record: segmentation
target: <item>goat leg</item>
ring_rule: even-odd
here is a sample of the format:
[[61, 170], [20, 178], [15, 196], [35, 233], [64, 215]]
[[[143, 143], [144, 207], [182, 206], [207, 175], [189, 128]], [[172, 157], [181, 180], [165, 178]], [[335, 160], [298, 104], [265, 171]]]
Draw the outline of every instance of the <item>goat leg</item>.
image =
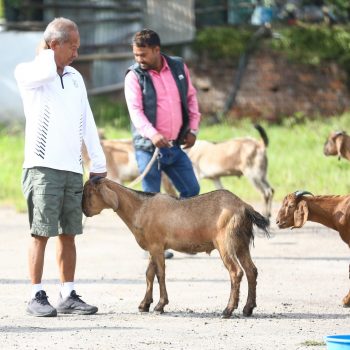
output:
[[151, 257], [149, 259], [149, 263], [146, 272], [146, 280], [147, 286], [146, 293], [143, 299], [138, 308], [140, 312], [149, 312], [149, 310], [150, 306], [153, 301], [153, 284], [156, 271], [156, 266]]
[[254, 308], [256, 307], [256, 293], [257, 277], [258, 273], [257, 269], [253, 263], [251, 259], [250, 254], [249, 253], [249, 257], [246, 253], [244, 257], [239, 256], [239, 260], [246, 274], [246, 276], [248, 283], [248, 294], [246, 304], [243, 309], [243, 315], [246, 316], [251, 316]]
[[[346, 307], [350, 307], [350, 289], [348, 293], [343, 299], [343, 306]], [[350, 277], [350, 263], [349, 265], [349, 279]]]
[[165, 281], [165, 268], [164, 251], [162, 251], [161, 254], [157, 254], [156, 259], [155, 257], [156, 267], [156, 274], [158, 281], [160, 293], [160, 298], [158, 304], [155, 306], [154, 311], [158, 313], [164, 313], [164, 306], [168, 304], [169, 303], [168, 298]]
[[240, 284], [243, 276], [243, 272], [238, 263], [234, 258], [229, 258], [228, 255], [224, 255], [223, 261], [226, 268], [228, 269], [231, 281], [231, 288], [229, 300], [227, 305], [222, 314], [222, 318], [230, 318], [234, 310], [237, 309], [239, 302]]
[[350, 307], [350, 290], [347, 295], [343, 298], [343, 306], [346, 307]]

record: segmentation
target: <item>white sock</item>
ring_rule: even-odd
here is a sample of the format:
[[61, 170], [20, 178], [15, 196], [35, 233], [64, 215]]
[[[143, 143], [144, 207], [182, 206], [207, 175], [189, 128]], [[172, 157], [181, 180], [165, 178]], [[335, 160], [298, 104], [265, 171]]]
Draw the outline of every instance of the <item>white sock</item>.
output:
[[64, 299], [68, 297], [74, 289], [74, 282], [63, 282], [65, 283], [61, 283], [61, 290], [60, 290], [62, 298]]
[[32, 286], [31, 293], [31, 297], [32, 299], [35, 298], [36, 293], [40, 291], [41, 290], [43, 290], [43, 287], [41, 283], [37, 284], [33, 284]]

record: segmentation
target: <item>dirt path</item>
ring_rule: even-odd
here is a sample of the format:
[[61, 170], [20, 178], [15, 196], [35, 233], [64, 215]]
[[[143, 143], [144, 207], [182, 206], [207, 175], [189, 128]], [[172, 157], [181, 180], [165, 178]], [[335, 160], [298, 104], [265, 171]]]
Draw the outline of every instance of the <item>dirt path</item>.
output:
[[[242, 284], [240, 305], [231, 319], [221, 319], [220, 315], [228, 300], [230, 284], [228, 275], [216, 251], [210, 256], [203, 254], [193, 256], [177, 253], [174, 259], [167, 261], [167, 285], [170, 302], [164, 315], [138, 313], [137, 307], [145, 292], [145, 270], [147, 259], [125, 226], [113, 212], [107, 211], [87, 221], [85, 234], [78, 238], [77, 292], [90, 303], [98, 305], [99, 313], [92, 316], [60, 316], [56, 318], [35, 318], [27, 316], [24, 312], [30, 289], [27, 278], [27, 261], [28, 227], [26, 214], [16, 214], [12, 209], [1, 208], [0, 213], [1, 255], [0, 284], [0, 296], [2, 301], [0, 311], [0, 348], [5, 349], [224, 349], [264, 350], [325, 349], [324, 335], [349, 333], [350, 310], [341, 307], [341, 300], [349, 289], [348, 268], [349, 260], [349, 250], [335, 232], [318, 225], [308, 224], [303, 230], [277, 230], [273, 224], [270, 239], [257, 235], [251, 253], [259, 272], [257, 292], [257, 307], [252, 317], [244, 318], [242, 312], [247, 293], [246, 280]], [[44, 276], [44, 283], [51, 302], [55, 304], [58, 292], [58, 276], [54, 254], [54, 239], [48, 243]], [[157, 283], [155, 289], [155, 302], [159, 296]]]

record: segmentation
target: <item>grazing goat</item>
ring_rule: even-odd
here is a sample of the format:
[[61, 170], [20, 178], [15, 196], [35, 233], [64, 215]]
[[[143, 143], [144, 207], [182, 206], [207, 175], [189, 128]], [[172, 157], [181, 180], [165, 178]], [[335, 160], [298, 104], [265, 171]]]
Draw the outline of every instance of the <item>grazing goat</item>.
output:
[[266, 179], [268, 163], [266, 152], [268, 142], [268, 138], [264, 129], [257, 124], [255, 127], [259, 132], [262, 138], [262, 142], [250, 137], [236, 138], [222, 142], [217, 143], [201, 140], [197, 140], [193, 147], [189, 148], [187, 152], [193, 164], [196, 174], [199, 179], [210, 179], [214, 182], [216, 189], [222, 189], [223, 187], [219, 177], [228, 176], [246, 176], [263, 196], [265, 205], [263, 213], [266, 217], [270, 217], [272, 201], [274, 191]]
[[135, 157], [134, 147], [133, 149], [132, 141], [127, 139], [115, 139], [109, 140], [105, 139], [100, 141], [106, 157], [106, 159], [108, 176], [113, 180], [119, 183], [124, 183], [128, 181], [131, 181], [138, 177], [139, 173]]
[[103, 209], [112, 208], [126, 224], [133, 234], [140, 247], [149, 252], [150, 256], [146, 274], [147, 287], [145, 296], [139, 306], [140, 312], [148, 312], [153, 299], [153, 282], [156, 274], [159, 283], [160, 293], [160, 299], [154, 310], [160, 313], [164, 312], [164, 306], [169, 303], [165, 281], [165, 273], [164, 250], [169, 249], [191, 254], [201, 252], [210, 253], [213, 249], [218, 249], [222, 260], [229, 273], [231, 281], [231, 290], [228, 304], [223, 313], [223, 317], [228, 318], [238, 306], [240, 285], [244, 269], [248, 283], [248, 295], [246, 304], [243, 310], [243, 315], [250, 316], [256, 306], [256, 289], [257, 269], [252, 261], [249, 248], [253, 238], [253, 223], [267, 233], [268, 220], [239, 198], [227, 190], [220, 190], [186, 199], [179, 199], [165, 194], [141, 192], [130, 189], [106, 179], [91, 180], [85, 183], [83, 194], [83, 213], [89, 217], [100, 213]]
[[[139, 172], [135, 156], [135, 151], [131, 139], [101, 139], [101, 145], [105, 154], [108, 178], [121, 184], [137, 179], [140, 173]], [[177, 195], [176, 191], [169, 178], [162, 172], [162, 186], [166, 193], [175, 196]], [[88, 165], [89, 159], [85, 147], [83, 149], [83, 156], [84, 164]]]
[[338, 161], [342, 157], [348, 160], [350, 160], [350, 138], [346, 133], [345, 131], [338, 131], [334, 132], [331, 132], [326, 141], [324, 145], [324, 154], [327, 156], [338, 156]]
[[[284, 199], [281, 207], [276, 218], [276, 222], [279, 228], [299, 228], [304, 225], [306, 221], [310, 221], [317, 222], [334, 230], [338, 231], [342, 240], [350, 247], [350, 195], [346, 195], [342, 196], [338, 195], [327, 195], [313, 196], [310, 192], [304, 191], [297, 191], [294, 193], [288, 194]], [[346, 307], [350, 307], [350, 291], [343, 299], [343, 305]]]

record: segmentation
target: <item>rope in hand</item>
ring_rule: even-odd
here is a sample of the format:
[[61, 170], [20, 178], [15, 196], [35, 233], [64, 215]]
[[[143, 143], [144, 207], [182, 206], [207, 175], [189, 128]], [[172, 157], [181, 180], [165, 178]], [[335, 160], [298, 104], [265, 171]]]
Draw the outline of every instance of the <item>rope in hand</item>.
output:
[[127, 186], [131, 188], [135, 186], [140, 182], [141, 182], [146, 175], [147, 175], [158, 156], [159, 152], [160, 151], [158, 147], [156, 147], [151, 159], [142, 173], [134, 180]]

